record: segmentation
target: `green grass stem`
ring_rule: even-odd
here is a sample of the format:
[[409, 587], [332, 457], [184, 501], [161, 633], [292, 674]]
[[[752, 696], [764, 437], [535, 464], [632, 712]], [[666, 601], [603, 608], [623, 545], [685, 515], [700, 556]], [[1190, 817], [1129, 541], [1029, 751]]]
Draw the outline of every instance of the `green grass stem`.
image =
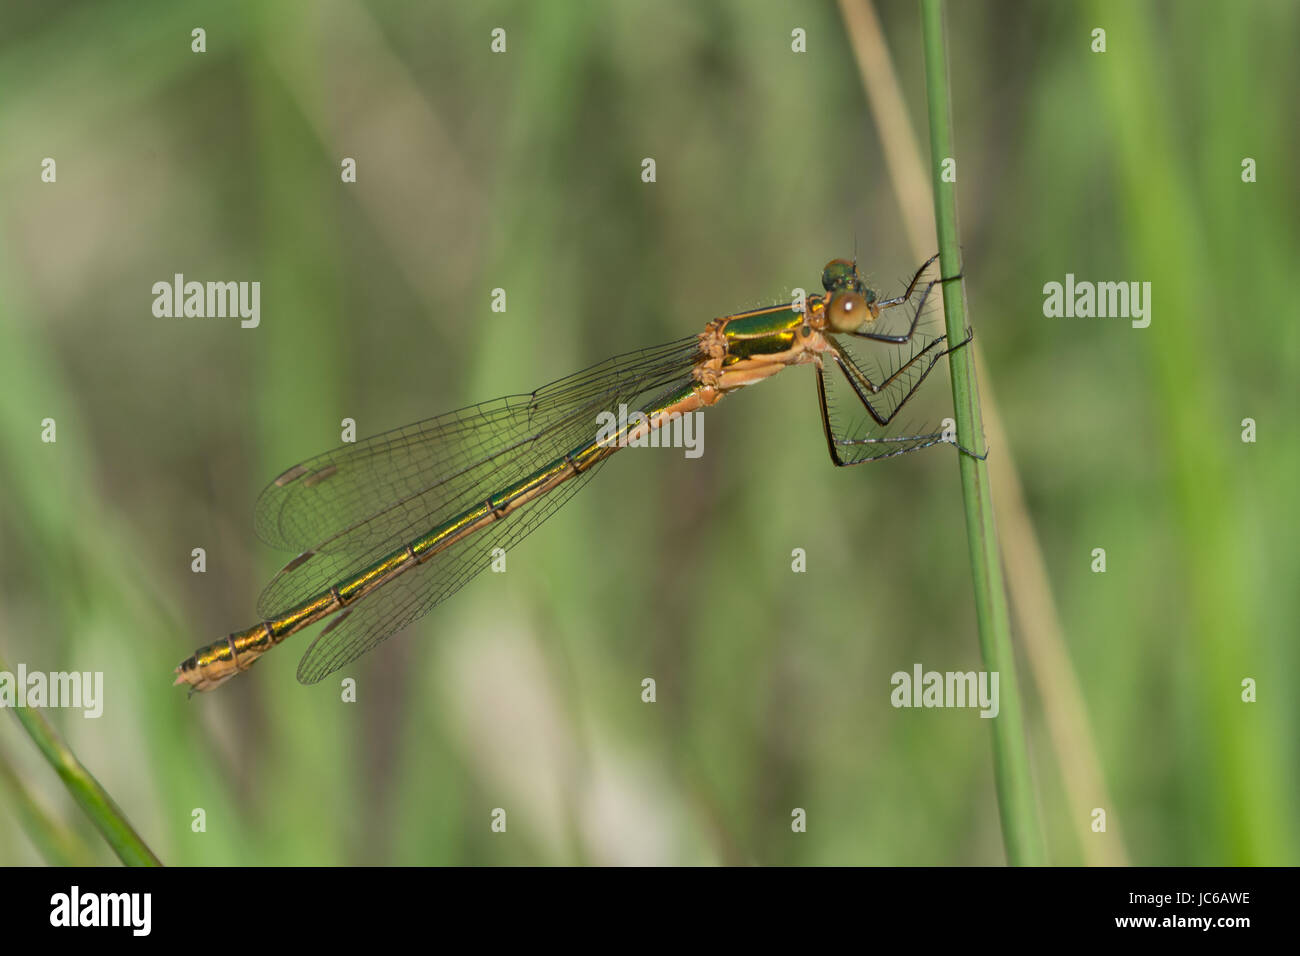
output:
[[[985, 669], [999, 674], [1000, 712], [991, 722], [996, 787], [1007, 859], [1013, 865], [1043, 865], [1046, 857], [1032, 782], [1010, 631], [1010, 620], [986, 462], [965, 453], [958, 456], [974, 589], [979, 638]], [[944, 181], [945, 160], [953, 158], [950, 93], [941, 0], [922, 0], [922, 26], [930, 130], [933, 190], [943, 277], [960, 275], [962, 267], [956, 219], [955, 182]], [[973, 351], [963, 347], [950, 355], [957, 442], [978, 455], [985, 450]], [[967, 336], [963, 282], [944, 284], [944, 306], [948, 340], [954, 346]]]
[[[130, 866], [162, 866], [161, 862], [148, 847], [132, 826], [121, 809], [102, 786], [69, 748], [43, 714], [30, 707], [14, 707], [13, 712], [64, 783], [69, 792], [123, 863]], [[0, 660], [0, 670], [7, 670], [6, 664]]]

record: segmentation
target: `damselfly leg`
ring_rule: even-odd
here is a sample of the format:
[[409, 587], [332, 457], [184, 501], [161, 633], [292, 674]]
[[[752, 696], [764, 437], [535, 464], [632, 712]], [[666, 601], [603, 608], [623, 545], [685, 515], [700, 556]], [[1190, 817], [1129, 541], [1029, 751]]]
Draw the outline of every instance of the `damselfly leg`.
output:
[[[869, 331], [852, 331], [847, 333], [856, 337], [871, 340], [899, 344], [908, 342], [915, 332], [922, 314], [924, 302], [935, 285], [958, 280], [963, 277], [959, 274], [951, 277], [935, 279], [928, 282], [922, 292], [920, 302], [914, 311], [911, 323], [906, 333], [898, 334], [887, 334]], [[916, 272], [902, 295], [892, 298], [874, 302], [873, 312], [877, 314], [881, 311], [905, 304], [910, 300], [926, 270], [940, 257], [938, 252], [924, 262]]]
[[[896, 456], [938, 444], [953, 444], [962, 453], [981, 458], [955, 441], [942, 431], [909, 429], [903, 434], [884, 433], [902, 409], [908, 404], [940, 359], [969, 344], [973, 333], [969, 332], [965, 340], [949, 347], [945, 335], [937, 335], [874, 377], [866, 372], [842, 342], [828, 336], [829, 349], [816, 371], [819, 406], [830, 458], [836, 466], [845, 467]], [[842, 321], [837, 333], [899, 346], [914, 342], [933, 286], [960, 279], [961, 275], [931, 280], [921, 286], [922, 275], [938, 258], [937, 254], [926, 261], [915, 273], [902, 296], [877, 301], [873, 291], [864, 287], [857, 290], [868, 313], [859, 312], [865, 321], [874, 321], [882, 310], [909, 302], [919, 286], [921, 290], [906, 331], [898, 334], [862, 331]], [[827, 361], [835, 365], [870, 418], [857, 427], [836, 427], [833, 400], [828, 396], [832, 373]]]
[[[831, 461], [840, 468], [893, 457], [939, 444], [951, 444], [961, 453], [980, 460], [987, 458], [987, 450], [982, 454], [977, 454], [948, 437], [941, 431], [910, 434], [846, 437], [838, 437], [832, 423], [826, 384], [827, 370], [820, 368], [816, 371], [819, 406]], [[857, 388], [851, 375], [841, 367], [859, 400], [882, 427], [890, 424], [899, 411], [913, 395], [921, 382], [939, 359], [964, 347], [973, 339], [973, 333], [969, 331], [967, 336], [958, 344], [934, 354], [922, 373], [911, 385], [888, 415], [879, 415], [871, 403]], [[858, 454], [846, 450], [865, 446], [884, 446], [888, 449], [872, 454]], [[918, 353], [892, 376], [891, 380], [913, 363], [923, 353]], [[937, 338], [921, 352], [927, 351], [931, 346], [946, 340]]]
[[[829, 339], [831, 359], [844, 374], [860, 401], [878, 425], [887, 426], [900, 408], [909, 400], [940, 358], [952, 349], [934, 351], [945, 342], [944, 336], [936, 336], [878, 383], [873, 382], [843, 346], [833, 339]], [[929, 355], [929, 360], [891, 412], [883, 417], [866, 393], [874, 395], [887, 391], [914, 366]], [[913, 338], [927, 299], [934, 285], [944, 280], [933, 280], [926, 287], [920, 298], [907, 333], [897, 337], [873, 335], [874, 340], [904, 345]], [[907, 295], [908, 297], [916, 282], [915, 277]], [[906, 296], [894, 301], [905, 301]]]

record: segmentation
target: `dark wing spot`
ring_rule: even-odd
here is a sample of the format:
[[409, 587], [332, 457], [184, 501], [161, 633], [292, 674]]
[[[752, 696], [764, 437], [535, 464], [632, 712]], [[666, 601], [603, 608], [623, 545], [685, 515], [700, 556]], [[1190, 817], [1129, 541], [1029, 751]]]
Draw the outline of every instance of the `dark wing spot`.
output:
[[284, 472], [274, 480], [274, 484], [280, 488], [295, 480], [307, 472], [308, 469], [303, 465], [299, 464]]
[[281, 570], [280, 574], [285, 574], [299, 567], [309, 559], [314, 556], [316, 552], [312, 551], [307, 551], [300, 554], [293, 559]]
[[337, 473], [338, 469], [336, 465], [330, 465], [310, 475], [303, 481], [303, 486], [313, 486]]

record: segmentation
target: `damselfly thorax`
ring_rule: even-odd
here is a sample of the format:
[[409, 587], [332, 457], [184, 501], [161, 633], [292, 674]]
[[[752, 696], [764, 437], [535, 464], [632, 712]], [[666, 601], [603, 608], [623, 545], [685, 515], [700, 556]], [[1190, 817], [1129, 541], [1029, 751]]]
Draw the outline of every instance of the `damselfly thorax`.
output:
[[[301, 552], [274, 577], [257, 602], [262, 622], [198, 650], [176, 668], [176, 683], [208, 691], [237, 674], [291, 634], [328, 618], [329, 622], [306, 651], [297, 671], [300, 682], [314, 683], [349, 663], [450, 596], [487, 566], [494, 548], [509, 549], [566, 502], [609, 456], [678, 417], [708, 408], [728, 393], [762, 381], [792, 365], [813, 364], [827, 449], [835, 466], [861, 464], [952, 441], [940, 431], [892, 428], [894, 420], [942, 356], [967, 343], [917, 334], [927, 296], [941, 278], [920, 284], [935, 255], [918, 270], [902, 295], [881, 301], [849, 260], [835, 259], [824, 268], [820, 296], [714, 319], [697, 335], [613, 358], [525, 395], [513, 395], [458, 410], [319, 455], [282, 472], [260, 495], [255, 513], [258, 535], [273, 546]], [[869, 375], [846, 344], [857, 339], [896, 353]], [[643, 412], [612, 434], [596, 434], [597, 416], [626, 404]], [[880, 327], [882, 312], [909, 302], [920, 288], [909, 323], [893, 333]], [[863, 419], [855, 425], [844, 420], [843, 406], [828, 397], [837, 382], [846, 383]]]

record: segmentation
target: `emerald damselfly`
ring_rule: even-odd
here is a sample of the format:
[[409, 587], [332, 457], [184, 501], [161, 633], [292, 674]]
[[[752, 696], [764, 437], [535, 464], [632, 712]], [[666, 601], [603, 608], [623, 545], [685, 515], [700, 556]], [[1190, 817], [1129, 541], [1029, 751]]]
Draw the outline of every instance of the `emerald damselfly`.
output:
[[[919, 268], [901, 296], [880, 300], [850, 260], [833, 259], [822, 272], [823, 294], [714, 319], [703, 332], [656, 347], [620, 355], [534, 391], [474, 405], [318, 455], [287, 469], [261, 493], [256, 508], [256, 531], [269, 545], [301, 552], [276, 575], [258, 599], [262, 622], [198, 650], [176, 668], [176, 682], [200, 691], [218, 687], [296, 631], [330, 617], [299, 663], [297, 677], [305, 685], [318, 682], [434, 608], [483, 570], [495, 548], [509, 549], [565, 503], [612, 453], [720, 400], [724, 395], [796, 365], [814, 365], [822, 423], [830, 457], [836, 466], [857, 465], [956, 440], [946, 432], [895, 428], [894, 419], [943, 356], [969, 343], [917, 333], [925, 303], [934, 286], [960, 277], [921, 281], [937, 254]], [[868, 340], [896, 353], [894, 360], [869, 375], [847, 343]], [[921, 289], [907, 328], [892, 334], [882, 330], [881, 312], [910, 302]], [[842, 405], [831, 400], [835, 382], [846, 382], [863, 415], [857, 425], [844, 422]], [[596, 427], [601, 415], [624, 405], [643, 410], [611, 432]]]

